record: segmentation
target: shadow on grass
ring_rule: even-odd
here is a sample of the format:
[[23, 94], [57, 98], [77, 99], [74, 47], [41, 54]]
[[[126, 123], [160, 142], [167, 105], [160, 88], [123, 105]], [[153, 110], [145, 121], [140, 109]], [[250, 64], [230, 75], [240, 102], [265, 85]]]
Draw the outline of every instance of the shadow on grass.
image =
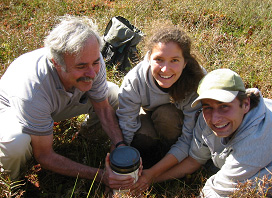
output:
[[[106, 154], [109, 150], [110, 146], [110, 142], [107, 136], [102, 129], [99, 123], [88, 129], [86, 128], [82, 129], [78, 132], [80, 128], [77, 123], [74, 123], [74, 120], [68, 120], [58, 123], [58, 127], [55, 127], [54, 138], [54, 148], [55, 152], [79, 163], [94, 167], [98, 167], [103, 168]], [[92, 184], [92, 180], [74, 178], [61, 175], [41, 168], [39, 164], [33, 159], [28, 166], [28, 170], [25, 176], [26, 183], [24, 197], [64, 197], [87, 197], [89, 191]], [[104, 190], [104, 186], [97, 182], [95, 182], [90, 194], [89, 197], [101, 197]]]
[[[104, 168], [105, 156], [110, 150], [110, 142], [108, 137], [102, 129], [100, 123], [96, 124], [90, 128], [83, 127], [81, 128], [77, 118], [73, 118], [55, 124], [54, 131], [54, 143], [53, 145], [55, 152], [79, 163], [94, 167]], [[105, 186], [98, 182], [95, 182], [91, 190], [92, 180], [83, 179], [65, 176], [43, 169], [33, 158], [29, 163], [23, 175], [22, 186], [15, 192], [13, 197], [21, 197], [34, 198], [45, 197], [49, 198], [64, 197], [62, 198], [71, 197], [104, 197]], [[143, 197], [195, 197], [199, 195], [199, 191], [205, 182], [209, 172], [204, 166], [198, 171], [181, 179], [177, 179], [152, 185], [148, 194]]]

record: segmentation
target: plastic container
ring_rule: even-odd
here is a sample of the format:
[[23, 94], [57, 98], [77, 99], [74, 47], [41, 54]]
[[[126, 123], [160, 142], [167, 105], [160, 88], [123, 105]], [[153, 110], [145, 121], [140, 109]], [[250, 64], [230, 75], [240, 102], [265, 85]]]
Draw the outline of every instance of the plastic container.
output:
[[[114, 172], [119, 175], [128, 175], [132, 176], [135, 180], [135, 183], [138, 179], [138, 171], [140, 164], [140, 154], [138, 150], [133, 147], [127, 146], [121, 146], [115, 149], [114, 149], [110, 155], [110, 165], [113, 171]], [[120, 197], [125, 194], [127, 194], [128, 190], [124, 190], [114, 189], [113, 192], [116, 195], [120, 195]]]

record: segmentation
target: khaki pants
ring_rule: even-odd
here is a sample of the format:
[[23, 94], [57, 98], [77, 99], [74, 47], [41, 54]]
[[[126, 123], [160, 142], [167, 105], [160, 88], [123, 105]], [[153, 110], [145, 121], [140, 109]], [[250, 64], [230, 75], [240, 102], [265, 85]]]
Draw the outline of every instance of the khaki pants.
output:
[[[22, 133], [22, 127], [16, 117], [15, 111], [10, 107], [4, 111], [0, 112], [0, 165], [1, 171], [5, 170], [5, 171], [9, 172], [12, 179], [15, 179], [20, 176], [20, 169], [23, 168], [26, 163], [32, 156], [31, 138], [30, 135]], [[118, 106], [118, 86], [112, 83], [108, 83], [109, 89], [109, 94], [108, 99], [110, 104], [115, 108]], [[78, 109], [74, 108], [73, 112], [68, 112], [72, 115], [79, 115], [85, 113]], [[89, 106], [90, 112], [93, 113], [93, 108]], [[94, 119], [98, 119], [96, 116]], [[74, 111], [78, 110], [77, 112]]]
[[31, 158], [32, 154], [31, 140], [30, 135], [22, 133], [22, 128], [16, 118], [14, 111], [10, 107], [9, 111], [3, 112], [0, 113], [0, 164], [1, 168], [10, 173], [11, 178], [14, 179], [18, 177], [20, 172], [20, 168], [25, 164], [26, 164], [27, 160]]
[[158, 107], [153, 111], [140, 114], [141, 127], [135, 134], [131, 146], [132, 146], [138, 149], [142, 157], [143, 163], [144, 168], [149, 168], [161, 159], [169, 150], [171, 146], [175, 143], [182, 132], [183, 116], [182, 111], [178, 109], [172, 104], [166, 104]]

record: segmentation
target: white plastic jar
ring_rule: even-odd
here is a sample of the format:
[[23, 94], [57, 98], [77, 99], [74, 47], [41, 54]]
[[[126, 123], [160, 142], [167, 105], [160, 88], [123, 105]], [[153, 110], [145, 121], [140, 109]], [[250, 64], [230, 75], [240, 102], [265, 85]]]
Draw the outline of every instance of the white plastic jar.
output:
[[[131, 176], [135, 179], [135, 183], [138, 179], [138, 172], [140, 164], [140, 154], [138, 150], [136, 148], [128, 146], [119, 146], [118, 148], [114, 149], [110, 155], [110, 165], [112, 169], [116, 174], [123, 175], [129, 175]], [[114, 188], [113, 193], [116, 197], [120, 197], [124, 196], [128, 194], [128, 190], [123, 190], [115, 189]]]

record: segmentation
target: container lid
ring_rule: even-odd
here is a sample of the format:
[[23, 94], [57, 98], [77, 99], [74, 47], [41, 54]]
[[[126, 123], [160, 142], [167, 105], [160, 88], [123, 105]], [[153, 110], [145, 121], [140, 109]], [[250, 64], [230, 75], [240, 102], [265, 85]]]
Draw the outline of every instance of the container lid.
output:
[[117, 172], [124, 173], [136, 170], [139, 166], [140, 162], [140, 154], [138, 150], [136, 148], [128, 146], [119, 146], [118, 148], [114, 149], [110, 155], [110, 164], [112, 169]]

